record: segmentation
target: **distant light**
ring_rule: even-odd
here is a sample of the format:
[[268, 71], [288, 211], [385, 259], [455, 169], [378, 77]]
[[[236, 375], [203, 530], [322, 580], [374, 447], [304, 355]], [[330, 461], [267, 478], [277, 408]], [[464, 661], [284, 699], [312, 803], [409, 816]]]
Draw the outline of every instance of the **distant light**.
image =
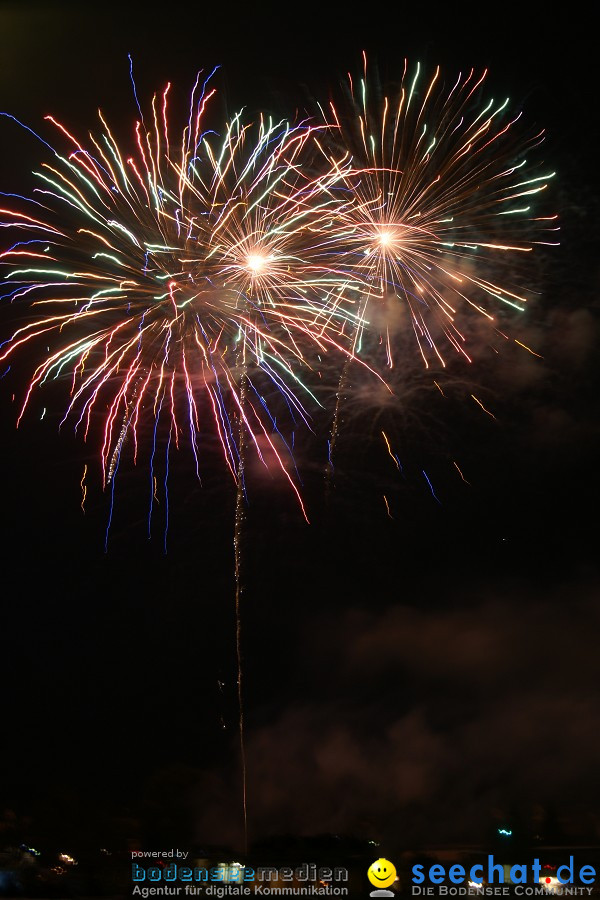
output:
[[483, 887], [483, 882], [479, 883], [473, 881], [469, 881], [468, 883], [471, 888], [480, 889]]
[[512, 834], [512, 830], [500, 829], [498, 829], [498, 834], [504, 836], [511, 836]]

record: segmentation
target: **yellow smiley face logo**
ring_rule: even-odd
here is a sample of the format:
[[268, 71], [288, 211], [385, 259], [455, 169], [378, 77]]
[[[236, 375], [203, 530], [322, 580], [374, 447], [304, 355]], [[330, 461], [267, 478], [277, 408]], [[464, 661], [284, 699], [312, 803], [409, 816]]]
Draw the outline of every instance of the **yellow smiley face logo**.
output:
[[396, 870], [393, 864], [386, 859], [380, 858], [371, 865], [368, 870], [368, 878], [372, 885], [379, 888], [388, 888], [396, 879]]

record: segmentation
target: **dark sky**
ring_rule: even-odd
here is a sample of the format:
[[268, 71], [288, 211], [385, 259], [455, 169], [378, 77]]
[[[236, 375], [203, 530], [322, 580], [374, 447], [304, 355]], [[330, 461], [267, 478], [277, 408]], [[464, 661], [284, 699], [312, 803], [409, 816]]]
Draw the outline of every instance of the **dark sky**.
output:
[[[93, 124], [98, 105], [124, 128], [135, 118], [127, 54], [133, 55], [138, 93], [146, 98], [170, 80], [186, 95], [198, 69], [222, 65], [217, 81], [225, 112], [244, 105], [290, 115], [334, 91], [365, 48], [384, 81], [400, 78], [404, 57], [452, 70], [489, 66], [492, 96], [510, 96], [532, 127], [548, 127], [543, 159], [559, 173], [552, 190], [563, 228], [562, 247], [541, 252], [532, 269], [540, 299], [513, 327], [544, 359], [510, 352], [450, 376], [450, 398], [443, 403], [411, 363], [397, 375], [402, 402], [386, 409], [360, 391], [341, 435], [333, 498], [323, 500], [324, 434], [299, 442], [298, 457], [311, 524], [307, 526], [281, 483], [254, 485], [244, 538], [244, 676], [251, 835], [335, 832], [382, 840], [396, 851], [412, 844], [482, 839], [494, 822], [515, 822], [527, 833], [552, 812], [565, 834], [600, 838], [597, 749], [600, 738], [598, 637], [597, 488], [598, 198], [593, 94], [598, 86], [591, 24], [576, 4], [559, 20], [505, 4], [471, 8], [384, 4], [354, 12], [349, 6], [167, 4], [159, 16], [141, 7], [121, 11], [0, 3], [0, 107], [36, 129], [47, 112], [80, 131]], [[2, 728], [0, 807], [15, 811], [23, 839], [60, 843], [60, 837], [138, 834], [147, 844], [171, 834], [212, 843], [239, 841], [239, 765], [237, 755], [232, 541], [234, 489], [222, 467], [209, 465], [199, 486], [184, 450], [173, 462], [168, 553], [164, 555], [161, 532], [146, 540], [147, 476], [132, 469], [121, 474], [108, 553], [103, 550], [109, 499], [94, 485], [95, 449], [57, 427], [63, 401], [16, 429], [12, 392], [21, 389], [19, 365], [0, 385], [0, 427], [3, 441], [1, 654]], [[7, 119], [0, 121], [0, 191], [26, 190], [40, 151], [34, 140]], [[404, 477], [395, 469], [377, 437], [383, 426], [401, 448]], [[485, 397], [496, 413], [493, 421], [466, 399], [473, 392]], [[91, 495], [82, 514], [80, 480], [87, 462]], [[4, 310], [0, 321], [4, 338], [15, 310]], [[426, 469], [440, 503], [432, 497], [421, 471]], [[456, 460], [470, 484], [457, 478]]]

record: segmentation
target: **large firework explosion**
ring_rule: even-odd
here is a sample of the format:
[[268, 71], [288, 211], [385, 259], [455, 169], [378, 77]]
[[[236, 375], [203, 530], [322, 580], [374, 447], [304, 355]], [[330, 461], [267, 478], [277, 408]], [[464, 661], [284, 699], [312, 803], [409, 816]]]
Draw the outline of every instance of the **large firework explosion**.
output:
[[468, 73], [446, 83], [438, 69], [422, 86], [419, 66], [406, 68], [393, 97], [371, 103], [366, 61], [363, 77], [350, 80], [347, 98], [324, 109], [324, 118], [291, 123], [238, 113], [217, 130], [206, 125], [206, 108], [214, 92], [208, 79], [196, 78], [184, 127], [174, 133], [167, 113], [170, 86], [153, 98], [145, 118], [140, 107], [129, 151], [120, 146], [101, 112], [102, 131], [81, 141], [51, 116], [46, 117], [59, 136], [42, 142], [53, 155], [37, 172], [38, 186], [22, 206], [3, 210], [3, 225], [16, 236], [2, 254], [6, 283], [4, 297], [18, 308], [21, 324], [1, 347], [1, 362], [21, 351], [38, 360], [24, 395], [19, 422], [37, 390], [54, 380], [69, 384], [65, 415], [87, 438], [94, 412], [102, 419], [101, 455], [104, 485], [113, 481], [125, 446], [137, 460], [142, 426], [150, 424], [148, 446], [151, 470], [159, 436], [167, 453], [186, 436], [199, 473], [203, 448], [216, 435], [233, 478], [240, 479], [240, 447], [245, 439], [266, 466], [275, 461], [303, 505], [292, 452], [296, 428], [309, 427], [323, 373], [339, 373], [330, 446], [331, 459], [352, 369], [371, 378], [375, 392], [393, 393], [408, 360], [406, 334], [413, 334], [421, 366], [433, 372], [446, 367], [449, 352], [470, 363], [468, 333], [472, 319], [481, 319], [504, 341], [498, 310], [521, 310], [527, 298], [519, 263], [539, 244], [550, 243], [556, 220], [537, 208], [549, 178], [526, 159], [543, 135], [520, 135], [520, 113], [481, 97], [485, 74]]
[[[328, 168], [343, 164], [334, 193], [346, 198], [328, 235], [329, 247], [340, 267], [352, 272], [360, 290], [345, 292], [352, 315], [352, 354], [343, 361], [336, 394], [329, 445], [328, 486], [332, 475], [334, 451], [340, 431], [342, 411], [356, 404], [356, 386], [364, 383], [352, 360], [366, 360], [380, 373], [397, 399], [415, 365], [406, 337], [410, 333], [429, 386], [438, 388], [457, 358], [470, 365], [476, 356], [482, 333], [490, 346], [513, 340], [502, 327], [506, 313], [522, 312], [534, 292], [524, 261], [538, 245], [556, 244], [556, 215], [547, 215], [540, 201], [552, 176], [535, 163], [535, 150], [543, 139], [543, 132], [528, 134], [519, 127], [522, 112], [511, 111], [508, 99], [498, 104], [482, 95], [487, 72], [478, 75], [472, 70], [447, 82], [439, 68], [423, 83], [419, 64], [410, 68], [406, 60], [400, 82], [387, 97], [369, 73], [364, 55], [364, 71], [358, 79], [349, 74], [347, 89], [340, 102], [332, 101], [320, 111], [329, 126], [323, 136], [315, 134]], [[488, 413], [480, 399], [470, 391], [467, 396]]]
[[198, 466], [203, 439], [210, 430], [218, 434], [226, 461], [234, 476], [238, 462], [239, 431], [242, 427], [260, 455], [267, 444], [287, 474], [279, 449], [288, 445], [264, 397], [273, 389], [283, 399], [292, 423], [308, 419], [301, 398], [311, 393], [301, 379], [311, 354], [325, 354], [338, 345], [339, 298], [348, 277], [321, 263], [320, 233], [325, 218], [329, 223], [335, 203], [327, 193], [328, 176], [306, 177], [302, 163], [312, 128], [267, 120], [244, 124], [239, 114], [226, 124], [221, 138], [203, 132], [204, 111], [212, 93], [197, 81], [191, 96], [189, 121], [175, 140], [170, 134], [167, 102], [169, 87], [152, 101], [150, 128], [141, 119], [135, 123], [135, 149], [129, 155], [119, 146], [101, 112], [102, 133], [82, 143], [51, 116], [47, 118], [68, 146], [36, 174], [41, 183], [22, 210], [4, 209], [2, 224], [19, 236], [2, 254], [7, 284], [6, 296], [28, 318], [2, 346], [1, 361], [24, 349], [40, 359], [26, 391], [19, 422], [36, 389], [57, 378], [69, 381], [69, 398], [63, 421], [70, 417], [87, 438], [93, 411], [103, 409], [102, 467], [105, 485], [113, 479], [124, 444], [128, 438], [137, 457], [139, 422], [150, 416], [156, 433], [160, 425], [176, 445], [185, 429]]
[[366, 57], [361, 79], [349, 78], [348, 96], [341, 106], [331, 102], [324, 115], [336, 126], [328, 129], [324, 151], [329, 164], [335, 165], [333, 152], [345, 149], [352, 160], [340, 177], [351, 201], [342, 208], [333, 237], [340, 260], [359, 273], [364, 287], [356, 301], [359, 323], [353, 343], [360, 354], [366, 329], [383, 336], [388, 366], [393, 367], [395, 334], [412, 328], [425, 367], [433, 360], [445, 365], [449, 348], [470, 360], [463, 321], [478, 314], [493, 322], [501, 305], [522, 311], [529, 292], [519, 285], [519, 256], [530, 253], [537, 245], [556, 244], [556, 215], [544, 215], [538, 201], [553, 175], [527, 159], [543, 139], [544, 133], [528, 134], [518, 127], [522, 112], [511, 111], [508, 98], [499, 104], [481, 95], [487, 71], [478, 75], [473, 71], [446, 82], [439, 69], [422, 85], [419, 63], [411, 71], [405, 61], [403, 76], [393, 95], [372, 101]]

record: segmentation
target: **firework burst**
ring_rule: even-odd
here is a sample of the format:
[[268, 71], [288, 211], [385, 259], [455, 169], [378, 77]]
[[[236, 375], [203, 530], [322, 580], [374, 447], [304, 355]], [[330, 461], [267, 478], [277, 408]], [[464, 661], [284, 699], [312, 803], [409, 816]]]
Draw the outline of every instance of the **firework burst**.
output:
[[475, 320], [505, 341], [501, 310], [522, 310], [529, 293], [518, 264], [539, 244], [554, 243], [555, 218], [538, 208], [549, 178], [528, 163], [527, 154], [541, 142], [543, 134], [521, 137], [518, 112], [481, 97], [485, 76], [471, 72], [445, 84], [439, 69], [422, 85], [420, 68], [406, 68], [394, 99], [372, 104], [365, 60], [364, 77], [350, 81], [347, 106], [331, 105], [321, 124], [236, 115], [217, 133], [207, 125], [206, 110], [213, 93], [209, 80], [196, 79], [185, 126], [174, 134], [168, 115], [169, 86], [153, 99], [145, 119], [140, 106], [130, 151], [123, 151], [101, 113], [102, 132], [80, 141], [52, 117], [47, 117], [67, 149], [54, 155], [38, 172], [39, 186], [23, 209], [3, 210], [3, 224], [18, 236], [0, 257], [7, 270], [5, 296], [18, 305], [25, 321], [0, 348], [1, 361], [25, 347], [39, 361], [26, 390], [19, 421], [38, 389], [54, 380], [69, 381], [69, 397], [64, 415], [88, 438], [94, 411], [102, 420], [101, 454], [104, 484], [112, 482], [126, 444], [137, 460], [140, 427], [149, 422], [168, 450], [186, 435], [199, 473], [202, 451], [215, 436], [233, 477], [239, 482], [241, 430], [263, 464], [279, 466], [302, 504], [291, 450], [296, 427], [311, 425], [306, 403], [314, 403], [319, 376], [335, 369], [339, 380], [330, 445], [332, 454], [352, 361], [394, 386], [391, 368], [406, 365], [407, 335], [414, 335], [422, 364], [433, 373], [453, 358], [471, 362]]
[[41, 357], [26, 391], [19, 422], [36, 389], [57, 378], [69, 378], [70, 394], [65, 416], [88, 437], [93, 411], [103, 411], [102, 466], [105, 485], [113, 479], [125, 442], [130, 440], [137, 459], [139, 425], [150, 415], [156, 436], [159, 425], [176, 446], [186, 430], [198, 469], [203, 436], [216, 432], [231, 473], [237, 478], [240, 427], [246, 431], [260, 458], [267, 445], [302, 502], [281, 450], [290, 457], [289, 444], [264, 396], [275, 393], [285, 408], [291, 428], [308, 419], [301, 397], [311, 394], [301, 375], [311, 369], [311, 356], [339, 349], [339, 321], [347, 316], [340, 305], [349, 277], [324, 262], [321, 233], [338, 206], [328, 187], [339, 178], [339, 170], [312, 175], [307, 152], [313, 132], [309, 125], [270, 121], [244, 122], [241, 114], [234, 116], [219, 137], [204, 126], [206, 107], [214, 91], [197, 79], [191, 97], [189, 119], [175, 140], [171, 135], [168, 113], [169, 86], [152, 100], [148, 127], [142, 115], [135, 125], [135, 148], [128, 154], [120, 147], [101, 112], [102, 133], [81, 143], [67, 128], [48, 116], [68, 149], [36, 173], [41, 182], [24, 211], [3, 209], [3, 224], [21, 235], [2, 255], [11, 301], [27, 307], [27, 320], [2, 347], [0, 361], [26, 346]]
[[[353, 315], [350, 338], [352, 351], [341, 367], [330, 433], [326, 485], [329, 493], [333, 471], [333, 456], [340, 429], [342, 411], [351, 401], [353, 387], [352, 360], [369, 360], [369, 365], [381, 373], [393, 394], [395, 384], [405, 385], [404, 372], [413, 368], [405, 336], [413, 334], [423, 371], [445, 370], [452, 359], [472, 363], [475, 347], [468, 338], [486, 331], [486, 342], [511, 340], [501, 326], [506, 311], [522, 311], [531, 292], [529, 280], [521, 277], [521, 262], [538, 244], [555, 244], [556, 216], [544, 214], [538, 204], [552, 174], [543, 174], [528, 162], [527, 154], [543, 141], [543, 132], [522, 138], [519, 127], [520, 112], [510, 114], [508, 100], [501, 103], [481, 99], [486, 73], [477, 76], [473, 70], [446, 84], [438, 67], [429, 81], [421, 84], [420, 64], [409, 73], [408, 63], [393, 97], [374, 102], [364, 54], [364, 73], [356, 82], [349, 74], [348, 93], [342, 105], [332, 103], [321, 114], [330, 127], [315, 138], [328, 166], [339, 171], [339, 180], [331, 189], [342, 197], [336, 221], [326, 239], [340, 269], [346, 268], [360, 284], [359, 290], [347, 289], [345, 298]], [[428, 385], [438, 385], [431, 376]]]
[[478, 76], [473, 70], [446, 83], [438, 67], [428, 83], [421, 84], [420, 66], [409, 72], [408, 63], [394, 98], [372, 103], [365, 56], [363, 77], [356, 82], [350, 75], [348, 102], [341, 108], [331, 103], [325, 117], [334, 125], [322, 147], [326, 159], [333, 164], [335, 153], [347, 166], [341, 179], [350, 199], [343, 208], [331, 243], [337, 243], [339, 265], [348, 265], [362, 280], [362, 291], [354, 297], [358, 323], [353, 339], [356, 353], [373, 354], [373, 342], [384, 345], [386, 366], [396, 364], [398, 335], [412, 329], [424, 364], [446, 365], [449, 348], [470, 362], [467, 334], [470, 316], [483, 316], [493, 326], [502, 307], [522, 311], [529, 292], [519, 285], [520, 258], [529, 254], [537, 244], [555, 244], [556, 216], [544, 214], [539, 202], [553, 173], [543, 175], [538, 167], [529, 165], [527, 155], [543, 140], [543, 132], [523, 138], [519, 128], [520, 113], [509, 112], [509, 100], [499, 103], [481, 98], [486, 72]]

